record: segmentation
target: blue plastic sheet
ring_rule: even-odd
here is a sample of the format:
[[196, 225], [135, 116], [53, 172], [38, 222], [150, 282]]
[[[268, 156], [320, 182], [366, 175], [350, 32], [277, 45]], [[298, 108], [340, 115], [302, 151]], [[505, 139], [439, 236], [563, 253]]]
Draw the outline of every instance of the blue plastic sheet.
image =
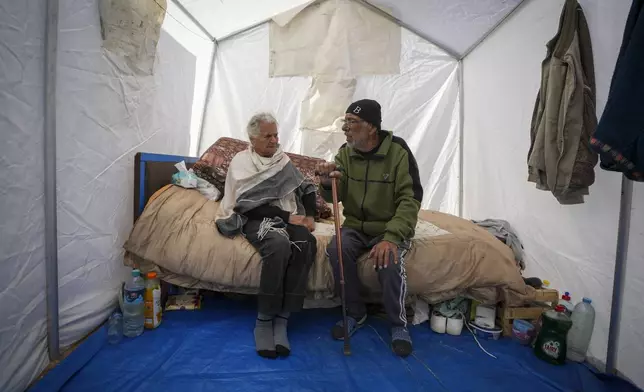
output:
[[253, 301], [236, 301], [207, 296], [202, 310], [166, 312], [160, 328], [112, 346], [107, 343], [105, 329], [99, 331], [35, 386], [32, 390], [55, 391], [156, 391], [198, 392], [203, 391], [369, 391], [471, 391], [478, 390], [501, 391], [638, 391], [635, 387], [617, 378], [598, 375], [582, 364], [569, 364], [559, 367], [547, 364], [536, 358], [530, 349], [506, 338], [495, 341], [480, 341], [486, 349], [498, 358], [491, 358], [479, 348], [471, 335], [466, 331], [459, 337], [435, 334], [424, 324], [411, 328], [415, 354], [405, 359], [397, 358], [390, 349], [388, 328], [385, 321], [373, 317], [352, 339], [352, 355], [346, 358], [342, 353], [342, 343], [331, 339], [330, 328], [338, 319], [340, 309], [306, 310], [291, 317], [289, 328], [292, 353], [290, 358], [271, 360], [261, 358], [254, 352], [253, 329], [256, 315]]

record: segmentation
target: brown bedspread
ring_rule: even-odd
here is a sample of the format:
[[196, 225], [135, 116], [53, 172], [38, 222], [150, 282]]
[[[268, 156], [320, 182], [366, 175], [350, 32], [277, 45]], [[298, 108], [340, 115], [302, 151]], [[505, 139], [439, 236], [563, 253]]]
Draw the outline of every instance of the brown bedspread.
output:
[[[197, 287], [232, 293], [255, 294], [259, 286], [261, 258], [252, 246], [242, 237], [231, 239], [224, 237], [217, 231], [214, 218], [219, 202], [207, 200], [196, 191], [169, 185], [155, 194], [136, 223], [125, 246], [126, 252], [125, 265], [138, 265], [143, 270], [156, 269], [165, 281], [187, 287]], [[534, 290], [524, 284], [510, 248], [470, 221], [439, 212], [421, 211], [413, 246], [406, 259], [409, 295], [418, 296], [431, 304], [463, 295], [486, 303], [504, 301], [511, 305], [518, 305], [534, 298]], [[309, 277], [309, 299], [332, 298], [333, 278], [331, 269], [324, 251], [333, 234], [333, 224], [327, 220], [318, 223], [314, 234], [318, 241], [317, 257]], [[380, 291], [377, 275], [364, 255], [361, 259], [359, 274], [368, 289], [368, 293], [375, 298]]]

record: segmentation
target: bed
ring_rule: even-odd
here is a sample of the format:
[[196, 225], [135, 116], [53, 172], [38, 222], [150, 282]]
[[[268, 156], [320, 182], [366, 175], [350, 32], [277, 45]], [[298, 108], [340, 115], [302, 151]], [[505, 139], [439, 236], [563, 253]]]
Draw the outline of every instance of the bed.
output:
[[[125, 245], [124, 265], [138, 267], [144, 272], [155, 271], [163, 281], [187, 288], [198, 288], [227, 293], [257, 294], [262, 260], [253, 247], [242, 237], [231, 239], [222, 236], [217, 229], [213, 218], [220, 202], [207, 199], [196, 190], [186, 189], [170, 184], [172, 174], [176, 171], [174, 164], [183, 160], [189, 169], [198, 167], [200, 160], [194, 157], [187, 157], [140, 153], [135, 158], [134, 211], [134, 226]], [[503, 302], [511, 306], [519, 306], [534, 299], [535, 290], [525, 284], [510, 248], [473, 222], [455, 216], [434, 211], [421, 210], [412, 249], [406, 259], [409, 299], [420, 299], [431, 304], [461, 296], [465, 296], [487, 304]], [[318, 243], [317, 257], [309, 276], [307, 300], [311, 301], [334, 300], [333, 275], [324, 251], [333, 234], [334, 226], [327, 213], [319, 215], [314, 234]], [[376, 273], [364, 255], [359, 262], [359, 273], [364, 284], [363, 295], [367, 301], [378, 302], [380, 289]], [[209, 151], [218, 146], [230, 156], [244, 145], [228, 140], [218, 140]], [[307, 157], [295, 156], [294, 162], [304, 173], [306, 164], [298, 164]]]

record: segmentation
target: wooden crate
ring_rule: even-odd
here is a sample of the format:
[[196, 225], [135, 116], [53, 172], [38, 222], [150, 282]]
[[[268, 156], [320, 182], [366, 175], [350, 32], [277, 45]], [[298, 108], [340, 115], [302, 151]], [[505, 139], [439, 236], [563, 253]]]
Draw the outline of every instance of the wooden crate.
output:
[[559, 301], [559, 292], [554, 289], [537, 289], [536, 291], [535, 302], [539, 302], [554, 304], [553, 305]]
[[497, 322], [503, 329], [503, 336], [512, 336], [512, 324], [515, 319], [519, 319], [529, 321], [534, 323], [538, 320], [542, 313], [553, 307], [557, 302], [559, 298], [559, 294], [557, 290], [549, 289], [537, 289], [534, 303], [521, 307], [506, 307], [502, 304], [497, 310]]

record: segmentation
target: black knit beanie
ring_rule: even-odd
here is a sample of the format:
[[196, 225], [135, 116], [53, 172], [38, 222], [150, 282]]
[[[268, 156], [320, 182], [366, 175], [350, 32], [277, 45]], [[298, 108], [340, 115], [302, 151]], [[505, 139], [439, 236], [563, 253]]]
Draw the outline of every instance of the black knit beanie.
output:
[[377, 101], [368, 99], [362, 99], [350, 104], [345, 113], [350, 113], [359, 117], [363, 120], [375, 126], [379, 131], [381, 128], [381, 106]]

